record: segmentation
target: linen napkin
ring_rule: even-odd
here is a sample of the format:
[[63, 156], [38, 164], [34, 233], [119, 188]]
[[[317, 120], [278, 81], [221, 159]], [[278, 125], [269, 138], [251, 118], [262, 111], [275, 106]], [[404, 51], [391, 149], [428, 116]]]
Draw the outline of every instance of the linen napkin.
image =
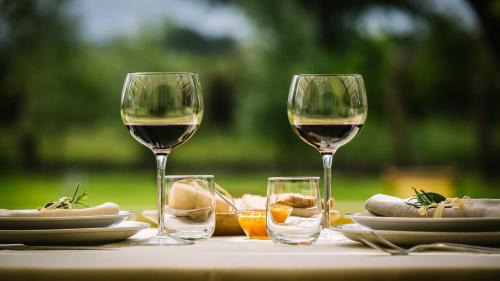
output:
[[109, 215], [116, 215], [119, 213], [120, 209], [118, 205], [112, 202], [108, 202], [94, 207], [89, 208], [75, 209], [64, 209], [42, 210], [33, 209], [21, 210], [14, 210], [0, 209], [0, 217], [59, 217], [82, 216]]
[[[418, 209], [405, 203], [409, 199], [402, 199], [397, 197], [381, 194], [376, 194], [367, 200], [364, 205], [365, 210], [375, 215], [390, 217], [423, 217], [419, 214]], [[500, 199], [472, 199], [471, 201], [472, 205], [463, 207], [454, 206], [450, 208], [445, 208], [443, 215], [443, 217], [451, 217], [449, 218], [458, 217], [500, 217]], [[435, 210], [435, 207], [427, 210], [427, 217], [432, 217]]]

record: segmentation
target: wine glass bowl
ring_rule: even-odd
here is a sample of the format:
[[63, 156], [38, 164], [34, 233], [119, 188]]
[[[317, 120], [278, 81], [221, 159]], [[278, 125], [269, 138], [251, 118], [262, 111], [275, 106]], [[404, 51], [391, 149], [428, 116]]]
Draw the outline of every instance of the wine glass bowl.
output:
[[333, 153], [341, 146], [352, 140], [361, 129], [366, 118], [367, 108], [366, 94], [362, 77], [356, 74], [350, 75], [307, 74], [303, 75], [295, 75], [293, 78], [288, 101], [288, 115], [289, 121], [297, 135], [305, 142], [314, 147], [321, 153]]
[[121, 117], [124, 124], [135, 139], [148, 148], [155, 154], [157, 162], [157, 174], [158, 235], [142, 244], [149, 245], [185, 245], [192, 244], [192, 242], [168, 236], [165, 230], [166, 226], [164, 214], [165, 204], [164, 188], [165, 180], [165, 171], [167, 158], [171, 151], [187, 141], [196, 131], [202, 119], [203, 113], [203, 104], [201, 88], [197, 74], [185, 72], [140, 72], [128, 74], [123, 87], [121, 101]]
[[174, 148], [184, 143], [194, 134], [202, 120], [203, 112], [203, 104], [200, 85], [197, 75], [192, 73], [177, 73], [148, 72], [144, 73], [131, 73], [127, 75], [122, 95], [121, 110], [122, 121], [136, 140], [150, 149], [155, 153], [168, 153]]
[[287, 110], [288, 118], [293, 130], [303, 141], [312, 146], [322, 155], [324, 171], [325, 191], [325, 199], [323, 213], [323, 228], [330, 228], [330, 208], [332, 204], [331, 191], [331, 168], [333, 156], [338, 148], [348, 143], [359, 133], [366, 119], [368, 106], [363, 78], [358, 74], [301, 74], [293, 76], [289, 94]]

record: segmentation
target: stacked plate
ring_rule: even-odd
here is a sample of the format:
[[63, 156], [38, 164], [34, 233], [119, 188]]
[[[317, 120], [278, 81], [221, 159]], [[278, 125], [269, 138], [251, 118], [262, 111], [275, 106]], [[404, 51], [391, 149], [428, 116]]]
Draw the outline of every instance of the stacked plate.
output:
[[443, 242], [472, 244], [477, 245], [500, 245], [500, 217], [455, 218], [423, 218], [401, 217], [386, 217], [376, 216], [369, 213], [358, 213], [345, 216], [357, 223], [339, 226], [333, 229], [340, 232], [349, 239], [360, 242], [359, 236], [365, 239], [373, 240], [372, 232], [377, 234], [394, 243], [400, 245], [411, 245]]
[[103, 244], [123, 240], [128, 238], [141, 230], [150, 227], [145, 223], [124, 220], [133, 214], [133, 212], [127, 211], [121, 211], [118, 215], [111, 215], [78, 216], [62, 217], [0, 217], [0, 243], [4, 244], [15, 243], [20, 243], [28, 245], [79, 244]]

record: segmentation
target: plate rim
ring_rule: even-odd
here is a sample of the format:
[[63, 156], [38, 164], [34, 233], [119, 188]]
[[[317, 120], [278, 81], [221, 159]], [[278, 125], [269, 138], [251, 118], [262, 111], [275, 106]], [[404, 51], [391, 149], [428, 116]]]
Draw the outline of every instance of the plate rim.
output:
[[[97, 232], [95, 231], [104, 232], [110, 232], [121, 231], [134, 230], [138, 229], [140, 230], [145, 229], [150, 227], [149, 223], [144, 222], [134, 221], [125, 221], [115, 225], [103, 227], [83, 228], [74, 228], [52, 229], [31, 229], [25, 230], [21, 229], [13, 230], [0, 230], [0, 235], [17, 234], [27, 235], [41, 234], [45, 235], [50, 234], [67, 234], [78, 233], [80, 234], [90, 232]], [[131, 223], [134, 225], [121, 225], [124, 223]]]
[[57, 221], [80, 220], [89, 220], [104, 219], [108, 219], [126, 217], [136, 214], [134, 211], [121, 211], [117, 214], [113, 215], [104, 215], [82, 216], [72, 216], [50, 217], [8, 217], [6, 216], [0, 217], [0, 223], [5, 222], [22, 222], [35, 221], [39, 222], [44, 221]]
[[354, 220], [358, 219], [376, 221], [374, 220], [382, 221], [380, 220], [391, 221], [418, 222], [468, 222], [491, 221], [500, 221], [500, 217], [463, 217], [457, 218], [459, 217], [451, 218], [447, 217], [441, 218], [417, 217], [388, 217], [373, 215], [365, 215], [362, 213], [349, 213], [344, 216]]
[[[492, 235], [496, 235], [500, 236], [500, 231], [493, 231], [471, 232], [455, 232], [433, 231], [416, 231], [394, 230], [383, 230], [371, 229], [365, 226], [356, 223], [354, 224], [343, 224], [332, 227], [334, 231], [335, 230], [341, 233], [345, 232], [349, 232], [353, 234], [369, 234], [370, 232], [374, 232], [377, 234], [397, 235], [412, 236], [418, 235], [431, 236], [441, 235], [456, 236], [465, 236], [472, 237], [470, 236]], [[363, 227], [359, 229], [345, 229], [344, 226], [353, 227]]]

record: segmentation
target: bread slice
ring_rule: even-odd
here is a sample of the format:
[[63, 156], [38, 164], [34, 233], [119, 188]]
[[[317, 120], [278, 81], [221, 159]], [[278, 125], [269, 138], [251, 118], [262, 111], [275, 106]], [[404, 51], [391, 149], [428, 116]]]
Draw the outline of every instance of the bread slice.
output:
[[311, 208], [317, 206], [317, 198], [313, 196], [303, 195], [304, 194], [290, 193], [281, 193], [283, 194], [278, 194], [277, 197], [276, 203], [281, 204], [283, 204], [291, 206], [295, 208]]

